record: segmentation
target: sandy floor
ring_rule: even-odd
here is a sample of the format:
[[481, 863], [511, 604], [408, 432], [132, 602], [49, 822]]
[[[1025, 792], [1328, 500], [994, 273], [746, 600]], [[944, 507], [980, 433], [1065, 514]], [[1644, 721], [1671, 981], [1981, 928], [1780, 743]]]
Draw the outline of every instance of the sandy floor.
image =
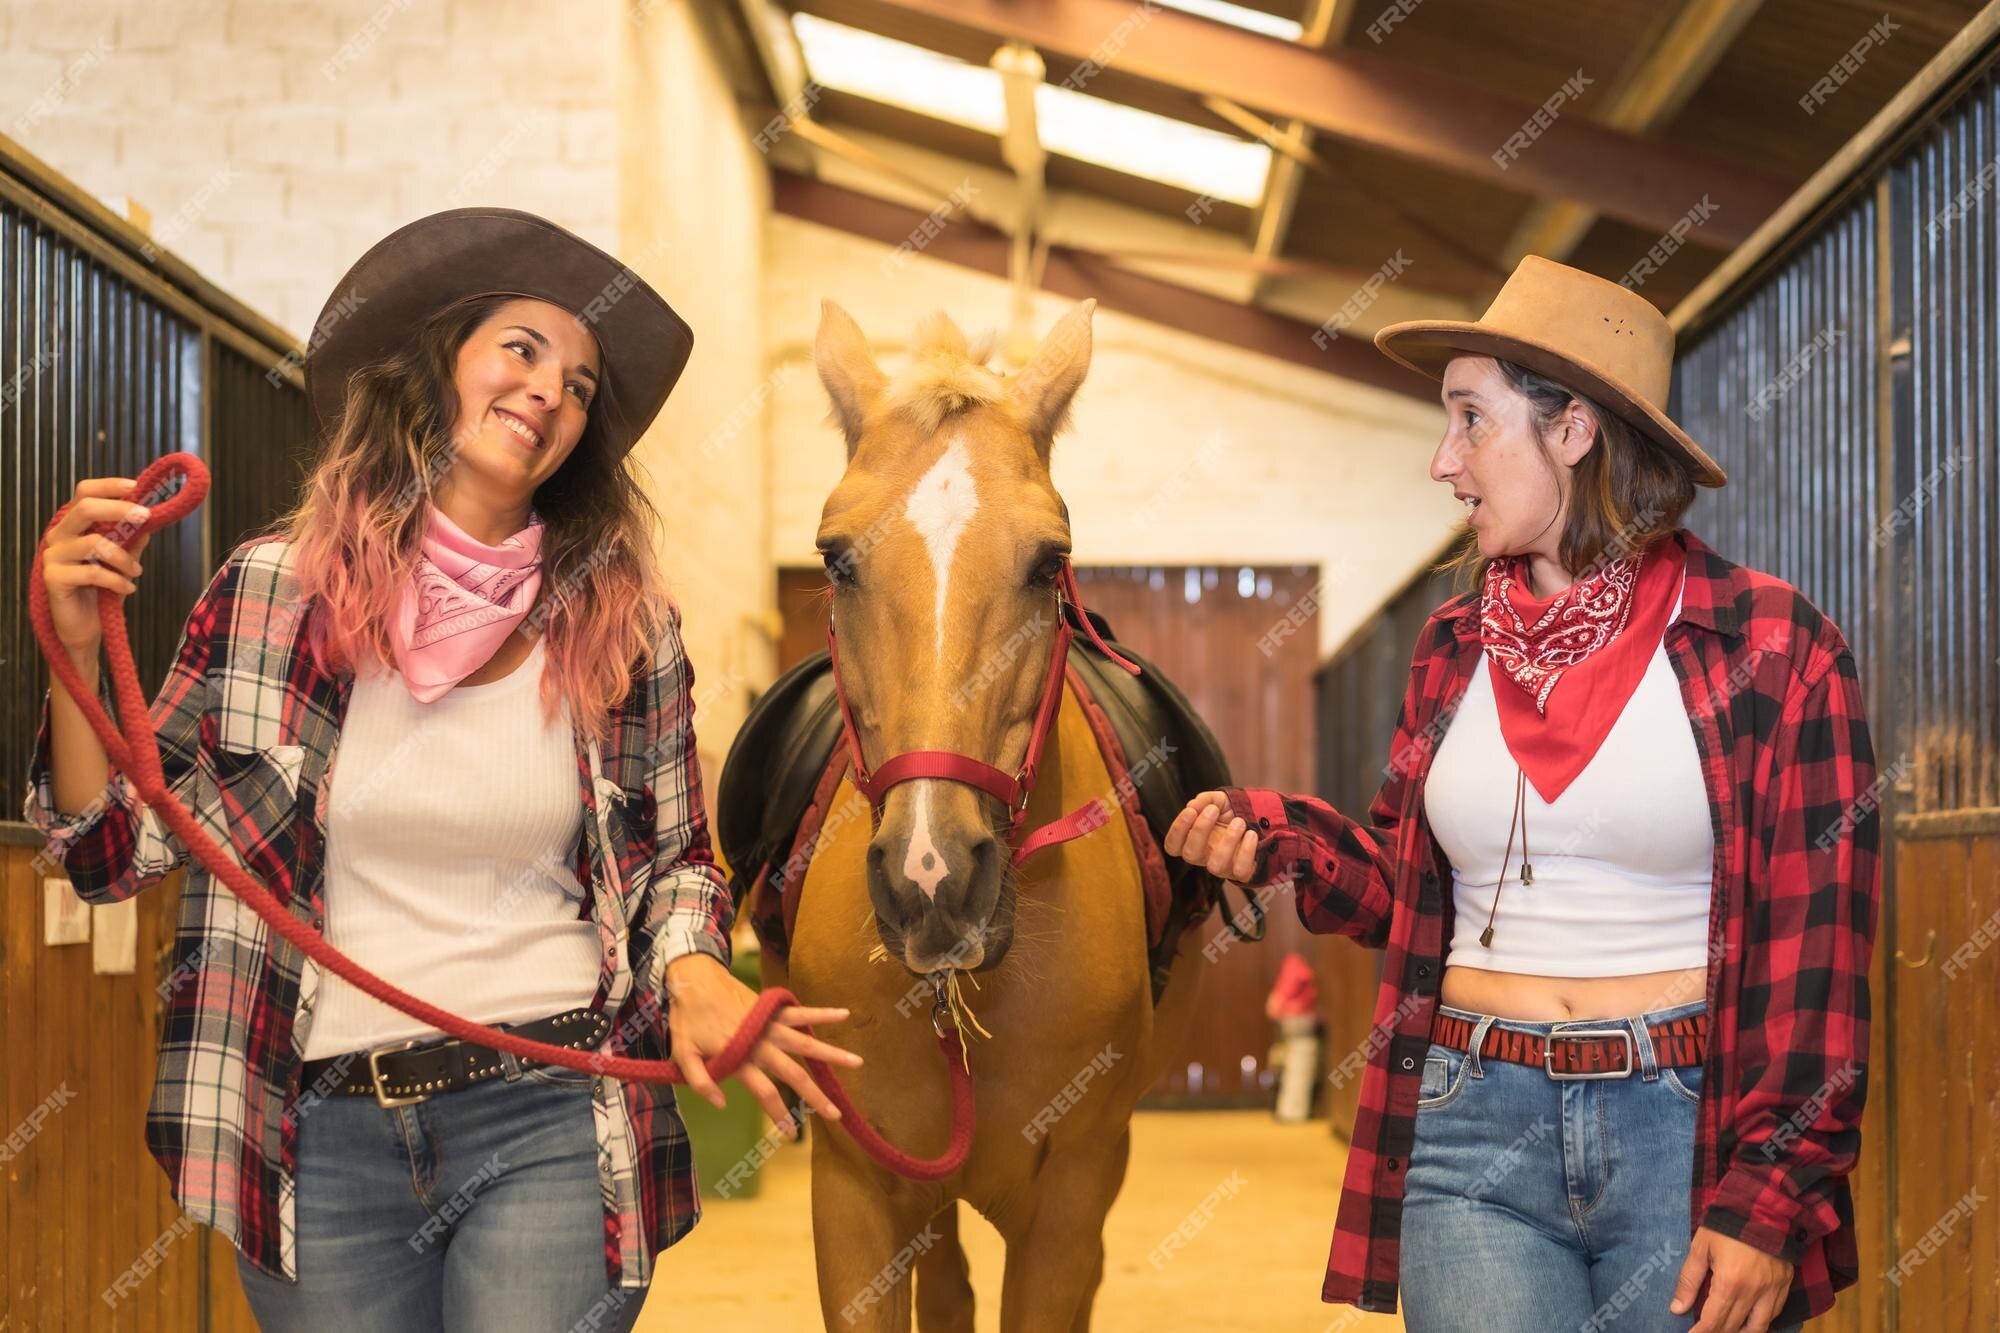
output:
[[[1123, 1191], [1107, 1222], [1107, 1274], [1095, 1305], [1094, 1333], [1182, 1330], [1368, 1333], [1401, 1328], [1400, 1320], [1322, 1304], [1318, 1298], [1342, 1165], [1340, 1148], [1323, 1122], [1283, 1127], [1263, 1112], [1143, 1113], [1135, 1120], [1133, 1157]], [[666, 1255], [646, 1311], [637, 1325], [641, 1333], [693, 1328], [806, 1333], [821, 1328], [812, 1269], [808, 1154], [803, 1145], [784, 1149], [766, 1166], [760, 1195], [751, 1200], [709, 1201], [695, 1231]], [[965, 1209], [963, 1229], [976, 1291], [997, 1294], [1003, 1259], [1002, 1241], [985, 1221]], [[1157, 1266], [1150, 1257], [1207, 1197], [1211, 1220]], [[997, 1300], [981, 1302], [977, 1315], [980, 1333], [998, 1330]]]

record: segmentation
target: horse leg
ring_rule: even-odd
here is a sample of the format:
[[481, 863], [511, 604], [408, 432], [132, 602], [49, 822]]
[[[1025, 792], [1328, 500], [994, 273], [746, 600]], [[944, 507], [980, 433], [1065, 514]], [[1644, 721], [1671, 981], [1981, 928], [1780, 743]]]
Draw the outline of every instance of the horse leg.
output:
[[1041, 1333], [1044, 1329], [1088, 1333], [1094, 1297], [1103, 1272], [1103, 1224], [1123, 1182], [1130, 1151], [1129, 1127], [1121, 1125], [1114, 1140], [1086, 1139], [1051, 1155], [1036, 1172], [1042, 1188], [1032, 1215], [1018, 1237], [1008, 1236], [1001, 1321], [1002, 1333]]
[[1088, 1278], [1085, 1293], [1078, 1305], [1074, 1319], [1070, 1327], [1070, 1333], [1089, 1333], [1093, 1310], [1094, 1298], [1102, 1279], [1104, 1255], [1100, 1232], [1100, 1242], [1096, 1248], [1096, 1262]]
[[916, 1322], [919, 1333], [973, 1333], [975, 1300], [969, 1277], [969, 1266], [959, 1239], [959, 1204], [953, 1199], [932, 1220], [931, 1231], [941, 1238], [919, 1258], [916, 1268]]
[[827, 1131], [816, 1127], [812, 1187], [812, 1212], [816, 1273], [825, 1328], [862, 1333], [910, 1333], [912, 1313], [911, 1271], [921, 1255], [938, 1243], [939, 1232], [925, 1222], [932, 1210], [913, 1211], [885, 1191], [876, 1169], [817, 1140]]

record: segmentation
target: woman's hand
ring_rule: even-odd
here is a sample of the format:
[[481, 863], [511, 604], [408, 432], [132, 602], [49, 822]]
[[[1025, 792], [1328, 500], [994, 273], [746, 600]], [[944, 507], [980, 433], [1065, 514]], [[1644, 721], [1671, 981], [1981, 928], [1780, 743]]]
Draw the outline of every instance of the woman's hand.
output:
[[[141, 536], [128, 552], [114, 537], [134, 531], [149, 516], [146, 508], [123, 498], [131, 493], [136, 483], [130, 478], [91, 478], [78, 482], [70, 509], [48, 534], [44, 555], [44, 574], [53, 626], [60, 641], [73, 657], [94, 659], [103, 637], [96, 589], [105, 587], [125, 597], [136, 591], [136, 579], [143, 570], [136, 557], [150, 541], [150, 532]], [[93, 534], [89, 530], [101, 521], [120, 525], [115, 534]]]
[[1206, 869], [1215, 876], [1241, 884], [1247, 883], [1256, 871], [1257, 833], [1240, 817], [1221, 822], [1229, 806], [1221, 791], [1205, 791], [1192, 798], [1170, 826], [1162, 842], [1164, 852]]
[[1680, 1272], [1670, 1307], [1674, 1314], [1684, 1314], [1692, 1308], [1705, 1276], [1710, 1289], [1701, 1317], [1689, 1333], [1766, 1333], [1788, 1294], [1794, 1271], [1793, 1264], [1705, 1227], [1694, 1232], [1689, 1255]]
[[[705, 1060], [724, 1048], [756, 1001], [756, 994], [713, 957], [697, 953], [678, 958], [667, 966], [668, 1014], [673, 1059], [684, 1074], [688, 1088], [719, 1109], [726, 1105], [724, 1093], [706, 1070]], [[778, 1010], [773, 1022], [736, 1075], [783, 1133], [791, 1136], [796, 1130], [772, 1078], [779, 1078], [792, 1087], [812, 1110], [830, 1120], [840, 1120], [840, 1112], [796, 1056], [852, 1068], [863, 1064], [861, 1056], [823, 1042], [802, 1029], [812, 1025], [844, 1021], [848, 1009], [789, 1006]]]

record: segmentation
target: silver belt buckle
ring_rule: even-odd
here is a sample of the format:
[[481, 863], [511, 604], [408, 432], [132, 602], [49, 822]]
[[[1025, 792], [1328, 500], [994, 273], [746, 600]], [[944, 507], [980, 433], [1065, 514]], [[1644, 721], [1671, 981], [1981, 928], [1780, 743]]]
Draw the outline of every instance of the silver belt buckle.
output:
[[368, 1054], [368, 1066], [374, 1088], [375, 1098], [380, 1106], [387, 1109], [420, 1103], [429, 1099], [428, 1093], [404, 1097], [391, 1097], [383, 1084], [384, 1075], [379, 1066], [379, 1058], [385, 1054], [391, 1054], [410, 1049], [424, 1043], [422, 1039], [413, 1038], [371, 1049]]
[[[1544, 1057], [1545, 1072], [1551, 1080], [1566, 1081], [1622, 1079], [1631, 1077], [1636, 1065], [1636, 1042], [1628, 1026], [1612, 1029], [1574, 1030], [1551, 1033], [1545, 1042]], [[1602, 1037], [1622, 1038], [1626, 1048], [1626, 1063], [1624, 1069], [1598, 1072], [1558, 1072], [1553, 1067], [1553, 1051], [1557, 1040], [1586, 1039]]]

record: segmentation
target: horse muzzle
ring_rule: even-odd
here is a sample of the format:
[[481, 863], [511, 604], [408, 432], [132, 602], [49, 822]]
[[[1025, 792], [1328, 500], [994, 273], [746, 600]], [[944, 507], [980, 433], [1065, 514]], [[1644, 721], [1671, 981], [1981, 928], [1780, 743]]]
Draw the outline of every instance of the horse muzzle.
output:
[[886, 819], [869, 844], [866, 881], [879, 935], [886, 949], [912, 971], [921, 974], [945, 969], [978, 970], [996, 965], [1011, 943], [1012, 923], [1007, 844], [986, 830], [956, 837], [921, 826], [899, 828], [896, 821]]

